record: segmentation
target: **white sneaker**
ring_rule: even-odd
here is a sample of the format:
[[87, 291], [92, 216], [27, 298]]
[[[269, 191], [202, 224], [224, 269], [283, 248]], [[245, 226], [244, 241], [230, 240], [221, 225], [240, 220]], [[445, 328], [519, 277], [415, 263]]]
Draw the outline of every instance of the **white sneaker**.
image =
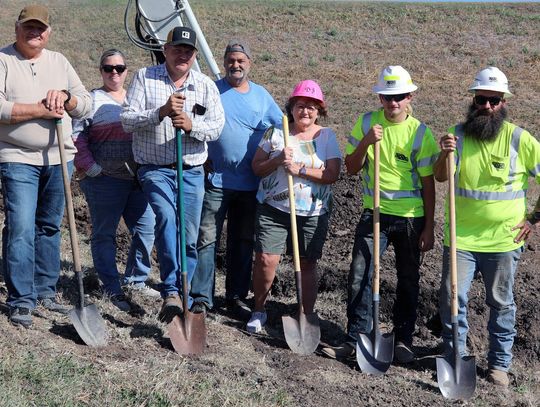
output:
[[260, 333], [262, 330], [267, 320], [267, 313], [265, 312], [253, 312], [249, 321], [246, 326], [247, 331], [251, 333]]
[[147, 284], [143, 282], [144, 283], [131, 283], [124, 286], [127, 291], [131, 292], [135, 292], [147, 297], [152, 298], [161, 298], [161, 296], [160, 292], [147, 285]]

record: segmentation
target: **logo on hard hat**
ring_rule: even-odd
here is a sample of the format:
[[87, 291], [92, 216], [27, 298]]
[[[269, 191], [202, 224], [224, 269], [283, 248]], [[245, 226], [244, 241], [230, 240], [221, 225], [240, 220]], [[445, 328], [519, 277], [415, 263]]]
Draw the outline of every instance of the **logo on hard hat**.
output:
[[496, 82], [498, 81], [497, 77], [489, 77], [489, 81], [492, 82]]
[[182, 38], [189, 39], [190, 37], [190, 32], [186, 31], [183, 31], [182, 34]]
[[308, 93], [315, 94], [316, 91], [315, 88], [307, 86], [308, 87], [304, 87], [304, 91]]
[[386, 85], [389, 89], [390, 88], [396, 87], [397, 82], [394, 80], [388, 80], [390, 81], [386, 81]]

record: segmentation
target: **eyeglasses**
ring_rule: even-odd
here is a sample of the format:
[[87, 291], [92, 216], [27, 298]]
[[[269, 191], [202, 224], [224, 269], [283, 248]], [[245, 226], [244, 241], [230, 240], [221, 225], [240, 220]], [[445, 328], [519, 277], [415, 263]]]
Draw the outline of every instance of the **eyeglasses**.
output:
[[381, 95], [383, 99], [387, 102], [391, 102], [392, 100], [396, 102], [400, 102], [407, 98], [410, 94], [411, 93], [404, 93], [406, 94], [388, 95]]
[[112, 73], [115, 69], [118, 74], [122, 74], [127, 68], [126, 65], [104, 65], [100, 68], [105, 72], [108, 73]]
[[503, 99], [503, 98], [496, 96], [489, 97], [480, 95], [476, 95], [475, 97], [474, 95], [474, 102], [475, 104], [480, 106], [484, 105], [488, 102], [489, 102], [491, 106], [497, 106]]
[[302, 104], [297, 104], [293, 107], [296, 109], [300, 111], [303, 111], [304, 109], [308, 111], [308, 113], [313, 113], [317, 111], [318, 110], [316, 106], [312, 105], [307, 106]]

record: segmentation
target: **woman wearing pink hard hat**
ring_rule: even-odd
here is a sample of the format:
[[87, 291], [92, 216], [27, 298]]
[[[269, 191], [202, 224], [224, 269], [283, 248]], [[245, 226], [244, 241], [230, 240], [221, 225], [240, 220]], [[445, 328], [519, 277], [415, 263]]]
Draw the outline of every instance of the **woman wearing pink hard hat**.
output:
[[267, 320], [265, 305], [281, 256], [290, 237], [290, 210], [287, 174], [292, 175], [293, 179], [303, 293], [303, 307], [307, 314], [313, 312], [317, 294], [316, 262], [321, 256], [327, 232], [332, 199], [331, 184], [338, 180], [341, 164], [341, 154], [334, 130], [319, 125], [319, 120], [327, 116], [327, 107], [320, 87], [314, 80], [304, 80], [296, 85], [285, 107], [290, 125], [290, 136], [288, 147], [284, 146], [283, 130], [270, 128], [265, 134], [259, 145], [252, 164], [253, 172], [262, 178], [257, 195], [258, 204], [256, 222], [255, 259], [253, 281], [255, 307], [246, 329], [254, 333], [260, 332]]

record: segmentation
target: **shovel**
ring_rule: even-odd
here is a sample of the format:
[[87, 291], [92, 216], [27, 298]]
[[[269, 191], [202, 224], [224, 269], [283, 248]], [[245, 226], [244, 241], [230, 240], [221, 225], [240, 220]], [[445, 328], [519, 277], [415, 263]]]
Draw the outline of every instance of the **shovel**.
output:
[[373, 273], [372, 288], [373, 302], [372, 329], [369, 335], [360, 332], [357, 342], [356, 347], [357, 362], [362, 372], [374, 375], [383, 375], [388, 369], [393, 359], [394, 345], [394, 334], [390, 333], [382, 334], [379, 329], [379, 303], [380, 299], [379, 295], [380, 243], [380, 189], [379, 182], [380, 142], [374, 143], [374, 198], [373, 221]]
[[[319, 344], [320, 340], [320, 329], [318, 317], [316, 313], [305, 314], [303, 306], [303, 302], [301, 273], [296, 219], [295, 200], [293, 185], [293, 179], [291, 174], [287, 174], [290, 207], [291, 229], [291, 236], [293, 251], [293, 261], [295, 269], [296, 290], [298, 306], [298, 313], [294, 316], [283, 316], [282, 320], [286, 342], [291, 350], [295, 353], [305, 355], [313, 353]], [[287, 148], [289, 136], [288, 118], [284, 114], [283, 121], [284, 144]]]
[[61, 162], [65, 197], [73, 259], [74, 271], [77, 277], [79, 296], [79, 301], [74, 309], [69, 311], [69, 317], [81, 339], [89, 346], [94, 347], [107, 346], [108, 335], [104, 322], [95, 304], [85, 305], [85, 299], [80, 259], [78, 240], [76, 228], [70, 181], [68, 173], [63, 134], [63, 125], [61, 119], [56, 119], [56, 129]]
[[176, 133], [177, 157], [176, 165], [177, 177], [177, 217], [178, 239], [180, 248], [181, 260], [182, 291], [183, 301], [183, 316], [175, 315], [168, 325], [168, 333], [174, 349], [178, 353], [182, 355], [195, 354], [199, 354], [203, 352], [206, 341], [206, 331], [205, 318], [203, 313], [195, 314], [189, 311], [188, 302], [188, 288], [186, 258], [184, 209], [183, 194], [182, 139], [182, 132], [178, 129]]
[[447, 158], [449, 205], [450, 256], [451, 284], [451, 314], [452, 336], [452, 353], [446, 357], [437, 357], [436, 361], [437, 367], [437, 380], [441, 392], [445, 398], [453, 399], [466, 400], [472, 397], [476, 387], [476, 366], [474, 356], [461, 357], [459, 352], [458, 337], [458, 319], [457, 277], [456, 230], [454, 176], [454, 153], [450, 152]]

